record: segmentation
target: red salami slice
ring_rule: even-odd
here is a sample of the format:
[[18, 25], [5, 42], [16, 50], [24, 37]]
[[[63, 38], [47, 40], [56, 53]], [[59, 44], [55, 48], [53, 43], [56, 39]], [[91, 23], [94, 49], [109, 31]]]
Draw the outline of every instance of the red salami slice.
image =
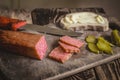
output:
[[26, 23], [26, 21], [17, 21], [19, 22], [12, 23], [11, 29], [15, 31], [19, 28], [25, 25]]
[[27, 24], [27, 22], [22, 20], [9, 18], [8, 17], [0, 16], [0, 29], [9, 30], [15, 30], [15, 31], [19, 28], [26, 24]]
[[64, 52], [72, 53], [76, 53], [80, 52], [80, 49], [76, 47], [69, 45], [59, 41], [59, 45], [66, 51]]
[[64, 36], [60, 38], [60, 41], [65, 43], [76, 47], [79, 48], [82, 46], [83, 46], [84, 43], [81, 41], [77, 39], [67, 36]]
[[72, 54], [66, 52], [59, 46], [55, 48], [54, 48], [49, 55], [49, 57], [63, 63], [69, 59], [72, 55]]

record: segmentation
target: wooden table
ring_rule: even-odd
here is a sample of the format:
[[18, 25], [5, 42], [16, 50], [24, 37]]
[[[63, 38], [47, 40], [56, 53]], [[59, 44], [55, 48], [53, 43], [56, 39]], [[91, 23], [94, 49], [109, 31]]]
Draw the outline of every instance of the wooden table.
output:
[[[83, 70], [79, 71], [81, 72], [77, 71], [74, 73], [66, 76], [65, 78], [61, 79], [62, 80], [120, 80], [120, 58], [116, 56], [115, 58], [114, 56], [109, 59], [106, 59], [106, 60], [99, 63], [99, 66], [97, 62], [97, 66], [96, 64], [95, 67], [90, 68], [89, 66], [87, 70]], [[10, 76], [9, 75], [5, 75], [0, 68], [0, 80], [11, 80], [6, 76]], [[119, 20], [118, 22], [116, 18], [110, 18], [113, 20], [119, 24]]]
[[[76, 74], [75, 75], [71, 75], [65, 78], [61, 79], [62, 80], [120, 80], [120, 58], [115, 60], [114, 60], [105, 64], [103, 64], [99, 66], [97, 66], [95, 67], [84, 71]], [[11, 80], [5, 76], [1, 70], [0, 71], [0, 80]]]
[[94, 67], [90, 69], [84, 71], [76, 74], [74, 75], [72, 75], [63, 79], [60, 80], [120, 80], [120, 58], [115, 60], [114, 60], [104, 64]]

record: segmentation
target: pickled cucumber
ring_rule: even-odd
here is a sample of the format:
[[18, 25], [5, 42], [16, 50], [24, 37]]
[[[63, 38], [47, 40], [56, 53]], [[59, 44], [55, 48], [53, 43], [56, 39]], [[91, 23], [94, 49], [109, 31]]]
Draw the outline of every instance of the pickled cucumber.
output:
[[96, 40], [95, 36], [91, 35], [90, 35], [86, 37], [86, 42], [91, 43], [95, 43], [96, 41]]
[[90, 35], [86, 37], [86, 41], [88, 44], [88, 46], [89, 50], [95, 53], [100, 54], [98, 53], [103, 52], [109, 54], [113, 54], [112, 46], [115, 46], [113, 44], [107, 41], [107, 40], [100, 36], [101, 37], [96, 38], [95, 36], [91, 35]]
[[99, 52], [100, 52], [95, 43], [88, 43], [88, 47], [90, 50], [91, 51], [95, 53], [99, 54]]
[[97, 44], [96, 44], [99, 50], [104, 52], [108, 54], [113, 54], [113, 51], [110, 45], [106, 44], [104, 41], [100, 40], [98, 40]]
[[120, 46], [120, 40], [119, 31], [117, 30], [113, 30], [111, 34], [113, 42], [118, 46]]
[[102, 37], [98, 37], [98, 40], [102, 40], [105, 44], [107, 44], [111, 46], [115, 46], [114, 45], [106, 40]]

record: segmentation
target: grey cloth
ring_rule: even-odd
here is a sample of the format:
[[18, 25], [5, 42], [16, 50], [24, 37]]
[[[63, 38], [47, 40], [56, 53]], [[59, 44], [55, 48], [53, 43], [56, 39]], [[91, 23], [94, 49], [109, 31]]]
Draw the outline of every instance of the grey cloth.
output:
[[0, 16], [4, 16], [16, 19], [25, 20], [27, 20], [25, 21], [29, 24], [32, 24], [31, 13], [31, 11], [30, 10], [22, 9], [13, 9], [15, 10], [11, 9], [1, 9], [0, 7]]

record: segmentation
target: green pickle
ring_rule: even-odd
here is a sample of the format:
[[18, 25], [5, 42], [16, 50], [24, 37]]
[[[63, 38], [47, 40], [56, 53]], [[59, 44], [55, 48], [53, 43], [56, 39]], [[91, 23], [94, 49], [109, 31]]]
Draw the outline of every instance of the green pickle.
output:
[[91, 35], [90, 35], [86, 37], [86, 41], [88, 44], [88, 46], [89, 50], [95, 53], [100, 54], [98, 53], [103, 52], [109, 54], [113, 54], [113, 52], [112, 48], [114, 45], [113, 44], [109, 42], [105, 39], [102, 37], [100, 37], [96, 38], [95, 36]]
[[114, 45], [106, 40], [102, 37], [98, 37], [98, 40], [100, 40], [104, 42], [106, 44], [111, 45], [109, 46], [114, 46]]
[[113, 30], [111, 34], [113, 42], [118, 46], [120, 46], [120, 40], [119, 31], [117, 30]]
[[91, 35], [90, 35], [86, 37], [86, 42], [89, 43], [95, 43], [96, 41], [96, 40], [95, 36]]
[[88, 47], [90, 50], [91, 51], [95, 53], [99, 54], [99, 50], [96, 45], [95, 43], [88, 43]]
[[112, 47], [103, 41], [102, 40], [98, 40], [97, 44], [96, 44], [99, 50], [104, 52], [108, 54], [113, 54], [113, 52]]

